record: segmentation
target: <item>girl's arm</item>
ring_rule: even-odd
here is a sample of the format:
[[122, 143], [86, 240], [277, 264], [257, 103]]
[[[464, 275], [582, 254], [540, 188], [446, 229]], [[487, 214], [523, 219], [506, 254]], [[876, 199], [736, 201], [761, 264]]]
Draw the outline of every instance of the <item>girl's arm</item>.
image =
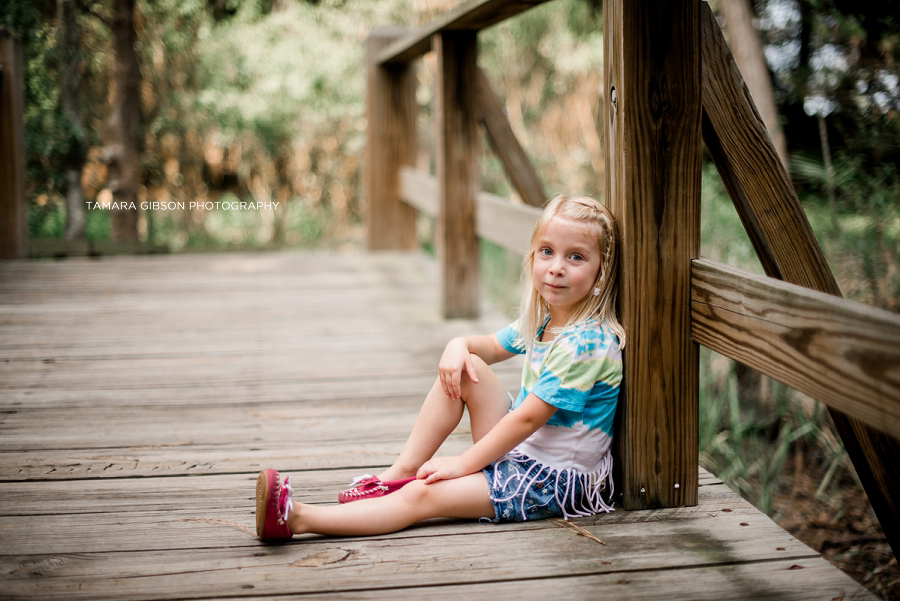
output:
[[480, 440], [461, 455], [454, 457], [437, 457], [428, 461], [417, 471], [416, 478], [425, 479], [426, 485], [440, 480], [461, 477], [478, 471], [501, 457], [527, 438], [548, 421], [557, 409], [533, 394], [529, 394], [520, 406], [506, 415]]
[[516, 354], [505, 349], [500, 343], [495, 333], [490, 335], [458, 337], [451, 340], [446, 346], [439, 364], [439, 376], [444, 392], [451, 398], [456, 399], [460, 398], [461, 393], [460, 382], [464, 370], [473, 382], [478, 382], [477, 374], [471, 355], [476, 355], [488, 364], [496, 363], [510, 358]]

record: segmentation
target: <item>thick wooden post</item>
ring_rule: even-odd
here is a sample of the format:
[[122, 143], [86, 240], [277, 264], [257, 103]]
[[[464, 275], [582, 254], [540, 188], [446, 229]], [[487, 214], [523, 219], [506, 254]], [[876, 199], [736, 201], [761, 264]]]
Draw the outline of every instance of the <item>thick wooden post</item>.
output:
[[476, 31], [453, 31], [438, 33], [433, 38], [432, 46], [437, 56], [436, 107], [436, 151], [440, 206], [437, 230], [438, 252], [442, 270], [442, 306], [444, 318], [471, 318], [479, 315], [479, 251], [475, 222], [475, 192], [477, 188], [478, 117], [477, 102], [478, 79]]
[[628, 337], [624, 355], [625, 379], [618, 412], [616, 449], [619, 480], [616, 488], [626, 509], [696, 505], [698, 497], [698, 347], [691, 340], [690, 276], [692, 259], [699, 255], [701, 147], [700, 44], [699, 2], [695, 0], [604, 0], [604, 17], [607, 178], [606, 199], [619, 221], [621, 234], [620, 315]]
[[28, 255], [27, 221], [27, 205], [25, 196], [24, 92], [23, 77], [23, 57], [21, 44], [7, 27], [0, 26], [0, 258], [22, 258]]
[[400, 200], [398, 171], [401, 166], [414, 165], [417, 144], [416, 129], [417, 106], [415, 97], [416, 83], [415, 70], [411, 64], [394, 64], [387, 66], [378, 66], [375, 59], [378, 52], [403, 35], [407, 31], [400, 27], [381, 27], [372, 29], [366, 42], [367, 70], [367, 138], [365, 176], [364, 181], [367, 202], [366, 221], [368, 247], [373, 250], [399, 249], [408, 251], [417, 247], [415, 227], [415, 210]]

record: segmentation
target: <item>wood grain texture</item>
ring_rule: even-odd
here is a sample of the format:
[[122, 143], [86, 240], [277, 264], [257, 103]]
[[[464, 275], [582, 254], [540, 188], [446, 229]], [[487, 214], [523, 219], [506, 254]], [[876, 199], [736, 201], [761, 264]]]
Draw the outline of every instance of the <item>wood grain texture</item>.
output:
[[[475, 221], [477, 236], [488, 240], [512, 252], [524, 254], [529, 249], [532, 232], [542, 210], [535, 207], [513, 204], [509, 200], [481, 191], [475, 191], [476, 213]], [[401, 199], [434, 218], [437, 214], [439, 204], [437, 179], [423, 172], [407, 167], [400, 170]], [[495, 224], [504, 224], [500, 228]]]
[[505, 109], [495, 93], [485, 72], [478, 68], [478, 83], [479, 106], [481, 110], [481, 120], [492, 148], [503, 164], [507, 175], [521, 198], [525, 203], [534, 207], [542, 208], [547, 198], [540, 180], [527, 155], [515, 135], [505, 113]]
[[[791, 283], [837, 296], [841, 293], [808, 222], [787, 174], [762, 123], [708, 4], [702, 2], [704, 138], [767, 274]], [[895, 493], [900, 487], [900, 441], [830, 407], [831, 416], [896, 556], [900, 556], [900, 500]]]
[[479, 251], [476, 231], [475, 192], [478, 187], [478, 158], [479, 144], [477, 126], [477, 47], [475, 31], [454, 31], [436, 34], [433, 42], [437, 59], [437, 69], [435, 101], [435, 128], [436, 166], [440, 204], [436, 235], [438, 255], [442, 271], [442, 314], [447, 318], [476, 317], [479, 312]]
[[706, 259], [693, 261], [692, 292], [693, 337], [695, 341], [761, 372], [895, 437], [900, 436], [900, 316], [826, 294], [751, 273]]
[[627, 339], [624, 355], [625, 378], [617, 416], [617, 448], [623, 506], [630, 508], [686, 506], [697, 502], [698, 349], [690, 339], [690, 261], [699, 253], [700, 169], [700, 54], [699, 5], [693, 2], [635, 2], [608, 0], [604, 4], [604, 73], [606, 105], [605, 134], [607, 168], [606, 197], [619, 223], [621, 239], [619, 308]]
[[548, 0], [472, 0], [463, 3], [428, 25], [408, 34], [381, 51], [376, 58], [379, 65], [410, 62], [432, 50], [433, 36], [441, 32], [466, 30], [475, 32], [514, 16]]
[[27, 204], [25, 193], [26, 164], [24, 122], [24, 68], [22, 44], [12, 31], [4, 26], [0, 26], [0, 158], [0, 234], [0, 259], [23, 258], [28, 255]]
[[375, 250], [393, 249], [410, 250], [417, 248], [414, 211], [399, 200], [397, 171], [401, 165], [414, 165], [417, 142], [415, 123], [418, 106], [415, 99], [416, 78], [413, 66], [402, 64], [390, 67], [379, 66], [375, 59], [377, 52], [402, 35], [405, 30], [400, 28], [373, 28], [366, 42], [367, 72], [366, 110], [367, 124], [367, 139], [364, 181], [367, 202], [366, 227], [369, 248]]
[[[418, 253], [336, 254], [301, 252], [0, 263], [0, 555], [0, 597], [18, 599], [253, 599], [299, 596], [318, 598], [430, 598], [449, 590], [468, 598], [544, 598], [591, 597], [602, 584], [605, 596], [625, 599], [668, 592], [668, 598], [741, 598], [738, 589], [788, 599], [824, 598], [871, 599], [862, 588], [785, 532], [710, 474], [700, 469], [697, 506], [643, 511], [618, 511], [574, 522], [605, 546], [551, 521], [487, 526], [476, 521], [433, 520], [394, 534], [367, 538], [298, 537], [286, 545], [263, 545], [253, 537], [254, 481], [259, 469], [272, 466], [292, 475], [297, 500], [309, 503], [331, 503], [352, 477], [384, 468], [396, 457], [428, 387], [444, 344], [451, 336], [496, 331], [508, 318], [488, 312], [478, 320], [442, 320], [438, 311], [438, 266]], [[465, 419], [439, 452], [459, 455], [471, 442]], [[496, 368], [509, 389], [515, 392], [522, 365], [520, 357]]]

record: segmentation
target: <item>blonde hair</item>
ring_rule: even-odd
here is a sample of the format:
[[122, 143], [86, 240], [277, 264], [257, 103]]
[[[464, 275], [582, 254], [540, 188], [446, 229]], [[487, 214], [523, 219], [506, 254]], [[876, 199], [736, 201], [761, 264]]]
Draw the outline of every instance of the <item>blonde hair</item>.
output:
[[536, 224], [531, 240], [530, 248], [524, 259], [522, 272], [523, 292], [519, 308], [518, 329], [527, 348], [531, 349], [539, 329], [549, 315], [549, 309], [531, 282], [535, 253], [539, 248], [540, 242], [551, 219], [557, 216], [585, 226], [596, 238], [597, 246], [600, 256], [600, 267], [593, 288], [599, 289], [599, 295], [589, 294], [577, 304], [569, 315], [566, 323], [555, 331], [596, 318], [618, 336], [620, 349], [625, 347], [625, 332], [616, 315], [618, 255], [618, 229], [614, 216], [605, 206], [595, 199], [585, 196], [571, 196], [559, 195], [548, 202]]

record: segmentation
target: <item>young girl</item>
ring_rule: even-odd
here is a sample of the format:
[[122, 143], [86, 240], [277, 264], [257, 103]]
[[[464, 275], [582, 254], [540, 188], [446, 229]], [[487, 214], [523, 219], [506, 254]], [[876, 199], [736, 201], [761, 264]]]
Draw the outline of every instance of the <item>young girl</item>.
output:
[[[262, 540], [289, 539], [293, 534], [372, 535], [398, 531], [426, 518], [441, 517], [499, 520], [531, 520], [559, 516], [570, 518], [613, 510], [606, 499], [612, 497], [611, 433], [622, 369], [620, 349], [625, 345], [624, 331], [616, 318], [617, 228], [612, 214], [596, 200], [580, 196], [559, 196], [549, 202], [537, 223], [523, 267], [524, 288], [518, 321], [494, 334], [456, 338], [448, 343], [439, 363], [439, 375], [424, 402], [410, 436], [396, 462], [378, 476], [360, 478], [355, 487], [340, 494], [340, 505], [323, 506], [293, 503], [289, 476], [281, 485], [278, 471], [263, 470], [257, 480], [257, 533]], [[489, 365], [522, 353], [526, 354], [520, 393], [514, 403]], [[459, 457], [432, 457], [459, 422], [468, 407], [474, 444]]]

